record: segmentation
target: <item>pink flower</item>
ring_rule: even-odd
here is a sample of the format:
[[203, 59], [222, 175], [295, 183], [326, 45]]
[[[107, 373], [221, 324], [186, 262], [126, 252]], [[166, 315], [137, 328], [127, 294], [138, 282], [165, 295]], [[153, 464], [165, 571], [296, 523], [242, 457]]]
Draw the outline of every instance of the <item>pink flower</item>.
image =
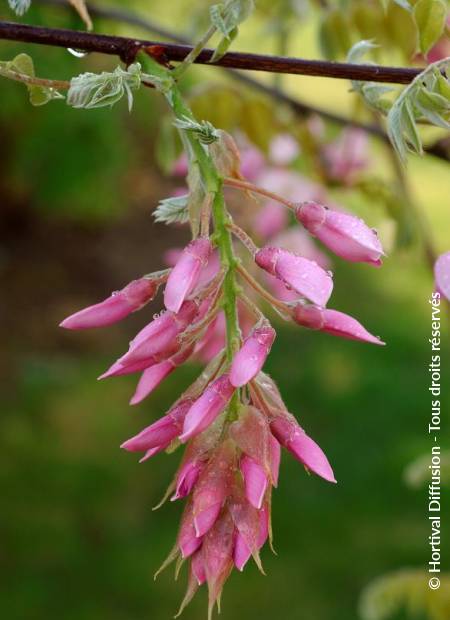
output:
[[347, 213], [331, 210], [316, 202], [306, 202], [297, 206], [295, 213], [297, 219], [304, 225], [306, 229], [337, 255], [349, 261], [356, 262], [366, 262], [378, 266], [382, 264], [381, 257], [384, 253], [376, 231], [368, 227], [360, 218]]
[[172, 169], [172, 174], [175, 176], [186, 176], [188, 172], [188, 157], [184, 151], [178, 158], [175, 162]]
[[193, 507], [194, 525], [197, 537], [202, 537], [205, 533], [209, 531], [214, 524], [220, 512], [224, 502], [229, 492], [233, 472], [235, 465], [235, 451], [230, 441], [226, 441], [220, 445], [202, 472], [196, 485], [193, 492]]
[[360, 171], [368, 165], [368, 140], [366, 132], [360, 129], [351, 127], [343, 130], [337, 140], [332, 143], [325, 146], [324, 151], [325, 164], [328, 169], [328, 176], [332, 179], [336, 180], [346, 185], [351, 185]]
[[254, 329], [247, 338], [239, 351], [235, 356], [232, 363], [230, 373], [230, 382], [236, 388], [241, 387], [246, 384], [256, 376], [263, 366], [273, 344], [276, 334], [274, 330], [268, 323]]
[[189, 495], [193, 489], [205, 465], [203, 461], [189, 460], [182, 465], [176, 476], [176, 487], [175, 494], [171, 497], [171, 501], [174, 501], [178, 499], [183, 498]]
[[197, 399], [188, 412], [184, 421], [183, 432], [179, 438], [183, 443], [205, 430], [217, 417], [224, 409], [228, 403], [235, 389], [230, 382], [228, 374], [224, 374], [209, 385], [201, 396]]
[[267, 476], [263, 468], [254, 460], [250, 457], [245, 455], [241, 458], [240, 467], [244, 481], [246, 498], [252, 506], [259, 510], [262, 505], [264, 497], [268, 484]]
[[177, 437], [181, 430], [185, 416], [191, 405], [192, 401], [188, 399], [175, 404], [167, 414], [157, 421], [146, 428], [137, 435], [126, 441], [121, 446], [122, 449], [133, 452], [145, 451], [170, 442]]
[[158, 289], [159, 284], [158, 280], [143, 277], [137, 280], [131, 282], [121, 290], [114, 293], [102, 302], [86, 308], [70, 316], [61, 322], [60, 326], [67, 329], [76, 330], [107, 326], [115, 323], [126, 317], [131, 313], [140, 309], [155, 296]]
[[332, 469], [325, 455], [321, 449], [304, 431], [298, 424], [294, 417], [286, 412], [284, 412], [273, 419], [270, 425], [272, 433], [275, 437], [285, 448], [291, 452], [296, 459], [303, 463], [305, 467], [326, 480], [330, 482], [336, 482]]
[[167, 311], [163, 313], [140, 331], [130, 344], [129, 351], [117, 361], [123, 366], [133, 365], [137, 362], [152, 359], [159, 361], [176, 353], [181, 346], [176, 337], [192, 322], [198, 311], [198, 305], [193, 301], [185, 301], [178, 313]]
[[368, 342], [379, 345], [386, 344], [378, 338], [369, 333], [357, 320], [350, 316], [336, 310], [321, 308], [317, 306], [299, 304], [295, 306], [293, 317], [297, 323], [307, 328], [314, 329], [352, 340]]
[[182, 351], [181, 351], [169, 359], [153, 365], [145, 369], [139, 381], [134, 394], [130, 401], [130, 405], [135, 405], [139, 403], [143, 400], [168, 376], [179, 366], [185, 362], [189, 358], [193, 351], [193, 345]]
[[316, 243], [306, 231], [296, 226], [288, 229], [282, 232], [272, 239], [272, 245], [276, 246], [300, 255], [310, 260], [317, 262], [323, 269], [328, 270], [331, 266], [330, 257], [317, 247]]
[[450, 251], [439, 256], [435, 263], [434, 270], [436, 286], [438, 292], [450, 300]]
[[274, 137], [270, 145], [270, 158], [273, 163], [279, 165], [286, 165], [291, 163], [299, 154], [299, 147], [298, 143], [291, 134], [283, 133]]
[[128, 363], [122, 364], [122, 358], [113, 363], [103, 374], [98, 377], [98, 381], [109, 377], [118, 376], [122, 376], [145, 370], [151, 366], [157, 363], [157, 357], [152, 357], [133, 363]]
[[172, 270], [167, 281], [164, 293], [164, 302], [167, 309], [177, 313], [180, 309], [185, 299], [194, 289], [198, 282], [202, 268], [207, 264], [209, 256], [212, 250], [211, 242], [205, 238], [199, 238], [192, 241], [183, 251], [175, 266]]
[[230, 435], [242, 452], [259, 465], [274, 486], [276, 486], [278, 478], [278, 472], [280, 461], [280, 448], [279, 444], [271, 434], [267, 417], [260, 412], [255, 406], [248, 406], [241, 409], [239, 419], [230, 426]]
[[[252, 552], [244, 536], [238, 531], [235, 541], [233, 557], [236, 568], [241, 572], [251, 556]], [[263, 547], [268, 537], [269, 531], [269, 507], [264, 505], [258, 513], [259, 523], [259, 529], [256, 540], [256, 549], [258, 550]]]
[[255, 260], [258, 265], [269, 273], [276, 276], [288, 286], [294, 289], [302, 296], [319, 305], [326, 305], [333, 289], [333, 282], [329, 273], [324, 270], [316, 263], [300, 256], [279, 248], [267, 246], [256, 253]]

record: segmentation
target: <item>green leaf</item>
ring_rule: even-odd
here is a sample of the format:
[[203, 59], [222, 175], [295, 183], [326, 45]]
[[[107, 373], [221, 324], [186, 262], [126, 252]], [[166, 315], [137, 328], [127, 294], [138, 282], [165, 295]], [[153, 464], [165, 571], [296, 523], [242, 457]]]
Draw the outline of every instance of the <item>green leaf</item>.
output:
[[168, 224], [177, 223], [186, 223], [189, 217], [188, 210], [188, 204], [189, 194], [180, 196], [167, 198], [160, 201], [158, 207], [154, 210], [153, 215], [155, 222], [160, 222]]
[[238, 27], [244, 20], [248, 18], [254, 9], [254, 0], [228, 0], [227, 2], [211, 6], [210, 11], [210, 21], [223, 36], [213, 55], [210, 62], [215, 62], [221, 58], [227, 51], [229, 47], [238, 34]]
[[[0, 61], [0, 72], [5, 77], [20, 81], [20, 75], [24, 78], [35, 78], [35, 72], [32, 57], [22, 52], [11, 61]], [[55, 88], [28, 83], [24, 79], [23, 82], [27, 88], [29, 93], [30, 103], [35, 106], [40, 106], [45, 104], [54, 99], [62, 99], [64, 98]]]
[[77, 108], [83, 108], [90, 109], [113, 105], [118, 101], [126, 94], [128, 102], [128, 107], [131, 112], [133, 101], [133, 96], [132, 91], [140, 87], [142, 76], [140, 63], [134, 63], [128, 67], [127, 71], [123, 70], [119, 65], [112, 73], [104, 72], [100, 74], [88, 73], [82, 74], [72, 79], [69, 91], [67, 97], [67, 104]]
[[347, 62], [357, 64], [359, 64], [366, 54], [367, 54], [372, 50], [379, 46], [372, 40], [361, 40], [353, 45], [350, 49], [347, 55]]
[[444, 0], [418, 0], [414, 7], [413, 14], [418, 31], [418, 37], [419, 49], [423, 54], [427, 54], [442, 34], [445, 26], [447, 9]]
[[401, 122], [404, 134], [405, 134], [409, 142], [414, 148], [414, 150], [420, 154], [423, 154], [422, 143], [417, 128], [412, 107], [410, 100], [406, 99], [403, 104], [401, 108]]

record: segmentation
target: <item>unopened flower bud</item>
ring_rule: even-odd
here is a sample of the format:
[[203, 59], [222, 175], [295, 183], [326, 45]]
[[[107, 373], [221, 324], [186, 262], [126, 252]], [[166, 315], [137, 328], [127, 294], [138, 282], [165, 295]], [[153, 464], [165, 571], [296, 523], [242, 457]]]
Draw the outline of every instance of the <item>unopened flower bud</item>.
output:
[[284, 413], [275, 417], [270, 424], [272, 432], [276, 439], [298, 460], [303, 463], [306, 468], [330, 482], [336, 482], [332, 469], [325, 455], [321, 449], [305, 432], [298, 424], [294, 417], [288, 413]]
[[359, 218], [351, 214], [329, 209], [318, 203], [310, 201], [302, 203], [296, 207], [295, 213], [296, 217], [310, 233], [316, 237], [327, 247], [337, 255], [349, 261], [356, 262], [366, 262], [378, 266], [382, 264], [381, 257], [384, 253], [376, 231], [370, 228]]
[[154, 279], [144, 277], [131, 282], [121, 290], [114, 293], [102, 302], [86, 308], [70, 316], [61, 322], [60, 326], [67, 329], [76, 330], [107, 326], [115, 323], [123, 319], [133, 312], [140, 309], [155, 296], [159, 285], [159, 281]]
[[295, 321], [299, 324], [305, 327], [348, 339], [371, 343], [379, 345], [384, 345], [385, 343], [375, 336], [370, 333], [354, 318], [341, 312], [312, 305], [307, 305], [297, 304], [294, 309], [293, 316]]
[[269, 273], [279, 278], [282, 282], [296, 291], [303, 297], [321, 306], [325, 306], [329, 299], [333, 288], [333, 282], [329, 272], [325, 271], [315, 262], [280, 248], [267, 246], [257, 252], [255, 256], [255, 260], [258, 265]]
[[212, 250], [212, 245], [209, 239], [203, 238], [199, 238], [194, 240], [184, 249], [175, 266], [172, 270], [167, 281], [164, 293], [164, 302], [167, 309], [177, 313], [180, 309], [187, 296], [194, 290], [198, 282], [202, 268], [207, 264], [209, 256]]
[[224, 409], [228, 403], [234, 391], [234, 387], [231, 385], [228, 374], [224, 374], [209, 385], [201, 396], [194, 403], [187, 414], [184, 423], [182, 436], [180, 434], [180, 440], [184, 442], [200, 433], [210, 425]]
[[246, 384], [256, 376], [262, 368], [269, 353], [276, 335], [275, 330], [268, 324], [260, 327], [256, 327], [247, 338], [239, 351], [235, 356], [233, 360], [230, 372], [230, 381], [233, 386], [237, 388]]

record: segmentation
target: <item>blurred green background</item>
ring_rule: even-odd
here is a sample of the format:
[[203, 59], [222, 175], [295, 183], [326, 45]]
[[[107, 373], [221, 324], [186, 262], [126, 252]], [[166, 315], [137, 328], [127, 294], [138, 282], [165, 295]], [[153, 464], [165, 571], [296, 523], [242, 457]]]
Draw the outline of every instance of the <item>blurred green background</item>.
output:
[[[162, 267], [161, 252], [186, 240], [188, 231], [152, 223], [151, 212], [158, 200], [170, 194], [176, 181], [163, 173], [154, 156], [163, 105], [151, 91], [136, 96], [134, 113], [129, 115], [123, 102], [111, 110], [77, 111], [57, 101], [43, 108], [30, 108], [22, 85], [2, 81], [0, 99], [0, 275], [2, 283], [0, 385], [2, 389], [2, 415], [0, 421], [0, 474], [2, 491], [0, 569], [1, 616], [13, 620], [119, 620], [164, 619], [172, 617], [185, 590], [185, 574], [174, 584], [171, 568], [154, 582], [152, 576], [173, 544], [181, 507], [170, 503], [152, 512], [177, 467], [180, 454], [160, 455], [144, 464], [118, 448], [121, 442], [161, 415], [199, 372], [200, 366], [183, 367], [135, 410], [127, 405], [136, 378], [125, 377], [98, 383], [95, 378], [126, 348], [127, 343], [158, 307], [158, 303], [120, 325], [91, 333], [66, 333], [56, 327], [64, 316], [101, 298], [138, 275]], [[417, 244], [398, 250], [392, 249], [381, 271], [335, 261], [334, 306], [355, 316], [388, 343], [383, 349], [282, 326], [266, 368], [278, 382], [289, 408], [328, 454], [339, 483], [334, 487], [306, 474], [296, 461], [284, 454], [279, 487], [272, 498], [276, 557], [267, 548], [263, 553], [266, 578], [250, 563], [243, 574], [233, 574], [224, 590], [222, 619], [347, 620], [357, 619], [360, 590], [381, 574], [404, 567], [426, 568], [429, 554], [426, 492], [407, 488], [403, 478], [404, 467], [430, 449], [427, 431], [430, 402], [428, 380], [431, 276]], [[450, 249], [449, 177], [447, 163], [413, 158], [408, 172], [418, 204], [426, 211], [439, 251]], [[76, 60], [64, 50], [0, 43], [1, 58], [7, 60], [20, 51], [32, 52], [39, 76], [61, 78], [114, 66], [114, 60], [94, 56]], [[283, 82], [292, 91], [314, 103], [349, 114], [354, 105], [346, 82], [290, 77]], [[189, 2], [151, 2], [152, 17], [169, 26], [176, 5], [179, 32], [190, 30]], [[79, 19], [59, 10], [36, 6], [23, 21], [79, 28]], [[262, 36], [260, 19], [244, 29], [238, 47], [254, 51], [275, 49], [270, 33]], [[293, 37], [290, 52], [317, 57], [312, 20]], [[448, 427], [450, 394], [448, 383], [449, 350], [444, 351], [443, 428]], [[214, 69], [193, 70], [187, 88], [206, 79], [219, 85], [223, 77]], [[185, 611], [185, 618], [205, 617], [206, 597], [202, 591]], [[100, 31], [144, 34], [139, 30], [98, 21]], [[375, 168], [389, 175], [380, 147], [374, 144]], [[450, 543], [444, 531], [442, 558], [448, 568]], [[372, 222], [385, 219], [378, 205], [374, 205]], [[348, 205], [358, 206], [359, 195], [345, 195]], [[146, 2], [129, 2], [128, 6], [148, 11]], [[444, 500], [443, 526], [448, 525], [448, 504]], [[373, 206], [365, 199], [359, 207], [367, 214]], [[2, 5], [0, 17], [13, 19]]]

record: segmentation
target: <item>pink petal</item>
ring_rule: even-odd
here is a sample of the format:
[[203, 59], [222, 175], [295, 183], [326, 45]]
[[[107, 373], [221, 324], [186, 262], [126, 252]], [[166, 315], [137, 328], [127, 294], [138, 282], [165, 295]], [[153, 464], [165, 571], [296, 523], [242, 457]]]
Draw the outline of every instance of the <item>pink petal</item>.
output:
[[385, 343], [365, 329], [357, 320], [350, 316], [338, 311], [330, 309], [326, 309], [315, 306], [306, 306], [299, 303], [294, 310], [294, 320], [301, 325], [312, 329], [316, 329], [333, 335], [353, 340], [367, 342], [379, 345], [384, 345]]
[[167, 309], [177, 313], [186, 298], [194, 289], [198, 282], [201, 270], [207, 263], [210, 254], [212, 250], [211, 242], [205, 238], [198, 238], [191, 242], [183, 251], [175, 266], [172, 270], [167, 281], [164, 294], [164, 302]]
[[179, 438], [183, 443], [205, 430], [217, 417], [224, 409], [228, 403], [234, 391], [234, 387], [230, 383], [228, 374], [224, 374], [207, 387], [205, 391], [195, 402], [187, 414], [184, 422], [183, 431]]
[[61, 322], [60, 326], [64, 328], [73, 330], [107, 326], [120, 321], [131, 313], [139, 309], [153, 298], [158, 288], [158, 283], [154, 280], [147, 278], [142, 278], [131, 282], [123, 289], [114, 293], [102, 302], [86, 308], [70, 316]]
[[135, 405], [139, 403], [143, 400], [175, 369], [175, 365], [169, 359], [158, 364], [151, 366], [144, 371], [139, 381], [135, 392], [130, 401], [130, 405]]
[[380, 267], [383, 250], [376, 231], [370, 228], [359, 218], [351, 214], [329, 209], [318, 203], [312, 202], [306, 202], [299, 205], [296, 209], [296, 217], [304, 225], [306, 229], [337, 255], [352, 262], [367, 262]]
[[237, 388], [246, 384], [256, 376], [262, 368], [269, 353], [276, 334], [270, 325], [263, 325], [265, 326], [255, 328], [248, 337], [239, 351], [234, 358], [232, 364], [230, 372], [230, 381], [233, 386]]
[[241, 459], [240, 468], [243, 475], [246, 495], [246, 497], [252, 506], [259, 510], [261, 508], [265, 493], [267, 488], [268, 482], [266, 474], [263, 468], [255, 461], [250, 457], [244, 455]]

